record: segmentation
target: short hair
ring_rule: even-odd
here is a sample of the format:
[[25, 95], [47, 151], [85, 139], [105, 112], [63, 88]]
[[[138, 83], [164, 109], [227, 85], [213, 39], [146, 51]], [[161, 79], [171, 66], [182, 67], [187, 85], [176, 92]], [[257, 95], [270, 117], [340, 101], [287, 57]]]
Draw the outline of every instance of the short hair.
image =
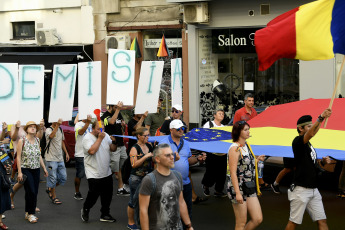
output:
[[160, 155], [162, 150], [163, 149], [167, 148], [171, 148], [169, 144], [165, 143], [163, 143], [158, 145], [157, 145], [154, 150], [153, 153], [153, 157], [156, 157]]
[[216, 109], [215, 111], [214, 109], [213, 115], [214, 115], [218, 114], [216, 113], [220, 111], [224, 113], [225, 114], [224, 110], [222, 109]]
[[135, 132], [135, 136], [138, 137], [138, 135], [142, 136], [144, 133], [144, 132], [148, 131], [148, 129], [144, 127], [142, 127], [138, 128]]
[[245, 121], [239, 121], [237, 122], [233, 125], [232, 131], [231, 133], [233, 142], [237, 142], [239, 139], [241, 132], [247, 124], [248, 128], [249, 127], [251, 126]]
[[250, 96], [250, 98], [254, 98], [254, 95], [251, 93], [247, 93], [246, 95], [245, 93], [244, 100], [247, 100]]
[[96, 120], [92, 122], [92, 129], [96, 129], [95, 128], [98, 123], [98, 121]]
[[[304, 128], [305, 125], [301, 126], [298, 125], [308, 122], [311, 122], [312, 120], [312, 116], [308, 115], [304, 115], [300, 117], [297, 122], [297, 125], [298, 126], [302, 128]], [[298, 133], [302, 133], [301, 132], [298, 128], [298, 127], [297, 127], [297, 131]]]

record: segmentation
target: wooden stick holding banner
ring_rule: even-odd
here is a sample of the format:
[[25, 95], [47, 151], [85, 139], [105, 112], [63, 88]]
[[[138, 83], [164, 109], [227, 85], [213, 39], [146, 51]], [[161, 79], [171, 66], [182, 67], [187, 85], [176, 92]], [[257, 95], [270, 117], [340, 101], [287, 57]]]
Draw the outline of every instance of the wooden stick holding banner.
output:
[[[341, 67], [337, 77], [336, 83], [334, 88], [332, 97], [330, 103], [329, 108], [331, 109], [332, 107], [336, 92], [337, 89], [341, 78], [342, 71], [344, 66], [345, 61], [345, 57], [344, 55]], [[328, 119], [327, 117], [324, 123], [324, 128], [326, 128], [328, 120]]]

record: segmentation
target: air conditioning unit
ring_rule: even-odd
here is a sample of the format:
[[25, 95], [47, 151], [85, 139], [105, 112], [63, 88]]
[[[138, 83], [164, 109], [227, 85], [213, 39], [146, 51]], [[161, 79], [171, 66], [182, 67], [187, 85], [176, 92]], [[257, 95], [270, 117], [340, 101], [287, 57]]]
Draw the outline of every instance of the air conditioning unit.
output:
[[184, 4], [184, 22], [187, 23], [206, 23], [209, 21], [208, 4], [207, 2], [202, 2], [204, 3], [198, 3]]
[[119, 49], [128, 50], [130, 47], [130, 37], [127, 35], [117, 35], [115, 36], [106, 36], [105, 43], [106, 41], [105, 49], [105, 53], [108, 53], [108, 51], [110, 48], [115, 49]]
[[36, 36], [37, 44], [40, 45], [46, 45], [50, 46], [55, 45], [61, 43], [61, 39], [57, 33], [56, 29], [44, 29], [40, 28], [42, 29], [36, 29]]

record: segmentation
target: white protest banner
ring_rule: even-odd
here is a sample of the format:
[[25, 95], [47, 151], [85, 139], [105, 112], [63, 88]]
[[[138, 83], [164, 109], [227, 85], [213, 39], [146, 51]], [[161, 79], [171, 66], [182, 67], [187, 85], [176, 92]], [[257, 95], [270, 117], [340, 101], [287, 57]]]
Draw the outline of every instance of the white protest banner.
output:
[[19, 65], [19, 86], [18, 95], [19, 105], [18, 109], [19, 119], [24, 126], [28, 121], [33, 121], [39, 124], [41, 119], [43, 119], [43, 113], [44, 91], [44, 65]]
[[181, 58], [176, 58], [178, 59], [171, 59], [171, 91], [172, 105], [178, 104], [182, 106], [182, 65]]
[[109, 49], [108, 56], [107, 96], [106, 103], [116, 105], [120, 101], [122, 101], [124, 105], [133, 105], [134, 91], [134, 85], [135, 63], [135, 51], [131, 50], [125, 50]]
[[0, 115], [0, 122], [5, 122], [8, 124], [13, 124], [17, 122], [19, 117], [18, 116], [18, 63], [0, 63], [0, 106], [1, 110]]
[[68, 121], [72, 119], [72, 114], [74, 97], [75, 85], [77, 69], [77, 64], [62, 64], [60, 65], [54, 65], [54, 69], [52, 83], [51, 97], [50, 104], [49, 117], [48, 122], [52, 123], [53, 122], [57, 122], [60, 118], [64, 121]]
[[101, 109], [101, 61], [95, 62], [86, 62], [78, 63], [78, 104], [79, 120], [86, 119], [88, 114], [93, 115], [95, 109]]
[[161, 81], [163, 73], [164, 61], [143, 61], [141, 67], [140, 76], [135, 109], [135, 114], [142, 114], [147, 111], [150, 113], [157, 113], [157, 107], [159, 96]]

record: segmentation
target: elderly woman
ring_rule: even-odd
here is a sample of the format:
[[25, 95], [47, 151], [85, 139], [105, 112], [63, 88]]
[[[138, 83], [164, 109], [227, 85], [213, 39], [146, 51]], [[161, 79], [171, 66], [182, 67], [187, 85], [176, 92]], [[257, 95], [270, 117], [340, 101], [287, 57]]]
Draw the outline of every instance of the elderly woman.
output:
[[149, 130], [146, 128], [142, 127], [137, 129], [135, 133], [138, 141], [133, 146], [130, 151], [129, 155], [132, 167], [131, 174], [129, 179], [130, 193], [130, 200], [128, 206], [128, 229], [138, 229], [135, 223], [134, 216], [134, 210], [133, 197], [144, 176], [153, 171], [153, 164], [152, 159], [153, 153], [153, 147], [148, 141], [149, 135], [150, 137]]
[[17, 147], [17, 154], [18, 176], [17, 178], [19, 182], [24, 184], [25, 194], [25, 218], [31, 223], [36, 223], [38, 219], [35, 215], [35, 210], [37, 202], [37, 198], [38, 190], [40, 175], [40, 164], [45, 172], [45, 177], [49, 176], [41, 156], [39, 140], [36, 136], [36, 133], [39, 128], [33, 121], [29, 121], [24, 128], [24, 131], [28, 134], [19, 140]]
[[[233, 126], [232, 133], [233, 143], [229, 149], [228, 153], [230, 177], [227, 190], [229, 199], [231, 200], [235, 215], [236, 221], [235, 230], [249, 229], [254, 229], [261, 223], [263, 218], [260, 204], [256, 194], [260, 195], [260, 191], [258, 187], [257, 166], [257, 161], [263, 161], [265, 156], [263, 155], [256, 158], [246, 141], [250, 136], [250, 127], [248, 123], [244, 121], [238, 121]], [[250, 216], [250, 221], [247, 222], [247, 212]]]

